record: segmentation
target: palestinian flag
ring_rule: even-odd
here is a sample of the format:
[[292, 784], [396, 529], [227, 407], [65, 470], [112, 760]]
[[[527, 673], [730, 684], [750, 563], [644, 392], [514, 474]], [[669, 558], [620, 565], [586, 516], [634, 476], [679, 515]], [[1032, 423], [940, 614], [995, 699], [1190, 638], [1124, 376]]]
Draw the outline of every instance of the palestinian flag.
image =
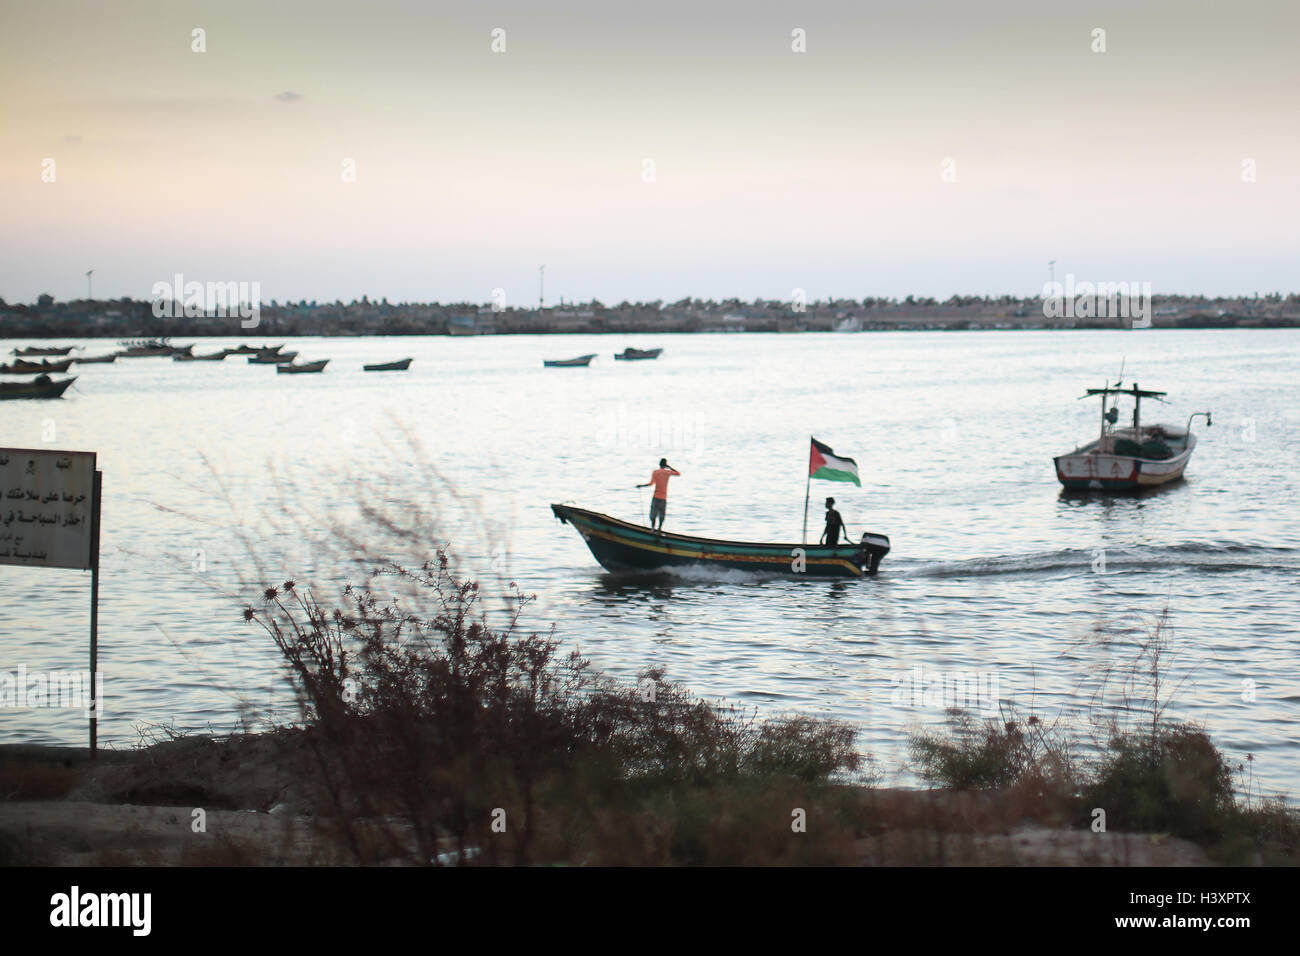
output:
[[837, 457], [831, 448], [813, 438], [811, 442], [809, 472], [810, 478], [837, 481], [850, 481], [860, 487], [858, 468], [853, 458]]

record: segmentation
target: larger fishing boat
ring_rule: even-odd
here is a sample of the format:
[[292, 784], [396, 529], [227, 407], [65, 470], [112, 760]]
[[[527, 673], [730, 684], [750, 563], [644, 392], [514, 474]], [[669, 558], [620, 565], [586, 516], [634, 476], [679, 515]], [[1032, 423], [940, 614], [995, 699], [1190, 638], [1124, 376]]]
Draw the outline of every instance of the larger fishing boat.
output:
[[19, 399], [51, 399], [61, 397], [65, 390], [76, 380], [76, 376], [57, 381], [43, 375], [30, 382], [8, 383], [0, 383], [0, 400]]
[[659, 531], [588, 510], [562, 504], [552, 504], [553, 514], [562, 522], [574, 526], [598, 562], [609, 571], [619, 573], [641, 573], [696, 568], [736, 570], [796, 578], [859, 577], [875, 573], [891, 545], [885, 535], [866, 533], [858, 544], [827, 545], [790, 543], [753, 543], [704, 538]]
[[[1117, 383], [1113, 386], [1090, 389], [1080, 398], [1097, 397], [1101, 399], [1100, 435], [1097, 439], [1054, 459], [1058, 479], [1067, 490], [1134, 491], [1166, 484], [1181, 479], [1196, 444], [1196, 437], [1191, 430], [1192, 421], [1199, 416], [1205, 417], [1207, 428], [1212, 424], [1210, 412], [1196, 412], [1189, 416], [1185, 427], [1166, 424], [1142, 425], [1140, 417], [1142, 399], [1162, 401], [1167, 392], [1140, 389], [1136, 383], [1127, 389]], [[1119, 426], [1119, 400], [1121, 396], [1131, 397], [1134, 401], [1131, 425]]]

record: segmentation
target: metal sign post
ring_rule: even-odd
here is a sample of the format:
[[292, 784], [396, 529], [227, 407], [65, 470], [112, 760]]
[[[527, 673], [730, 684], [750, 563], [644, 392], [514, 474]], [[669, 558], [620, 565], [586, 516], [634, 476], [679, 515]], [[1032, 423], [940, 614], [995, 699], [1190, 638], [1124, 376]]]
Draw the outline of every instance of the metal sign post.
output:
[[91, 539], [91, 586], [89, 662], [92, 699], [90, 703], [89, 730], [89, 746], [91, 760], [97, 759], [97, 718], [100, 706], [97, 658], [97, 641], [99, 575], [100, 521], [102, 490], [102, 472], [95, 470], [93, 485]]

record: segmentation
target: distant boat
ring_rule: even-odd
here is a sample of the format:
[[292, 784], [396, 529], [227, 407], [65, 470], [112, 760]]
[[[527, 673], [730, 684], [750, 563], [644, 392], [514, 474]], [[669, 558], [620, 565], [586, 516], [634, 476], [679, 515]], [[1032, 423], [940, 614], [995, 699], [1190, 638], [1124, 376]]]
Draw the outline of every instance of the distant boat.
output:
[[51, 380], [48, 376], [42, 376], [31, 382], [11, 383], [0, 383], [0, 400], [15, 399], [49, 399], [61, 397], [65, 390], [76, 380], [76, 376], [58, 381]]
[[[1143, 398], [1162, 400], [1167, 393], [1140, 389], [1136, 383], [1130, 388], [1121, 388], [1118, 384], [1097, 389], [1088, 389], [1083, 397], [1099, 397], [1103, 400], [1099, 438], [1054, 459], [1058, 479], [1067, 490], [1134, 491], [1170, 483], [1182, 477], [1196, 444], [1196, 437], [1190, 429], [1194, 417], [1205, 416], [1207, 427], [1212, 425], [1210, 412], [1197, 412], [1190, 415], [1184, 428], [1174, 425], [1140, 425], [1140, 406]], [[1118, 398], [1122, 395], [1133, 397], [1134, 405], [1131, 426], [1116, 427], [1119, 415]], [[1106, 400], [1113, 395], [1117, 397], [1108, 409]]]
[[85, 364], [103, 364], [115, 362], [118, 356], [117, 351], [106, 355], [94, 357], [85, 357], [73, 359], [77, 365]]
[[595, 355], [594, 353], [570, 359], [560, 360], [544, 360], [544, 367], [584, 367], [589, 366]]
[[828, 545], [788, 543], [748, 543], [696, 537], [658, 531], [588, 510], [560, 504], [551, 505], [553, 513], [562, 523], [573, 524], [601, 566], [614, 573], [644, 573], [686, 568], [705, 568], [748, 571], [800, 579], [834, 577], [858, 577], [875, 573], [891, 546], [887, 536], [866, 533], [859, 544]]
[[281, 363], [277, 367], [277, 374], [282, 373], [290, 373], [294, 374], [303, 373], [321, 373], [330, 360], [326, 359], [298, 365]]
[[174, 361], [220, 361], [225, 359], [229, 353], [225, 350], [214, 353], [205, 355], [197, 355], [177, 353], [172, 356]]
[[404, 371], [408, 369], [412, 361], [411, 357], [392, 362], [369, 364], [363, 365], [363, 370], [368, 372], [383, 371]]
[[661, 354], [664, 349], [660, 348], [645, 350], [634, 349], [629, 347], [622, 352], [614, 355], [614, 359], [627, 361], [636, 360], [646, 360], [657, 359]]
[[17, 348], [12, 350], [16, 356], [63, 356], [68, 354], [73, 347], [70, 346], [66, 347], [31, 347]]
[[291, 352], [269, 351], [250, 356], [246, 361], [250, 364], [266, 364], [275, 365], [292, 362], [296, 358], [299, 353], [297, 351]]
[[849, 332], [858, 332], [862, 331], [862, 325], [860, 320], [856, 317], [849, 317], [844, 319], [835, 325], [833, 331], [842, 333]]
[[10, 365], [0, 365], [0, 373], [18, 375], [67, 372], [74, 359], [65, 359], [57, 362], [43, 361], [38, 363], [34, 362], [17, 361]]
[[268, 346], [251, 346], [242, 344], [236, 348], [225, 350], [230, 354], [236, 355], [241, 354], [253, 355], [265, 352], [278, 352], [284, 345]]
[[117, 354], [127, 358], [150, 357], [164, 357], [176, 354], [189, 354], [193, 348], [193, 344], [182, 347], [174, 346], [165, 339], [152, 339], [143, 341], [129, 342], [123, 342], [124, 349]]

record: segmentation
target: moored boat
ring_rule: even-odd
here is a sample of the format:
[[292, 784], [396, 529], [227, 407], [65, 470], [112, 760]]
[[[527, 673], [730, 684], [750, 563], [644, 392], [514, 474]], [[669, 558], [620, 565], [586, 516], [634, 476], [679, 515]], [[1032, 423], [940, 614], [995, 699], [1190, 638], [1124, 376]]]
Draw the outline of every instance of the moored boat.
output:
[[255, 355], [264, 352], [279, 352], [283, 347], [283, 345], [267, 346], [253, 346], [242, 344], [235, 348], [226, 350], [231, 354], [237, 355], [241, 354], [248, 355]]
[[220, 361], [225, 359], [229, 353], [226, 349], [218, 352], [204, 355], [198, 355], [177, 353], [172, 355], [173, 361]]
[[[1058, 479], [1067, 490], [1135, 491], [1167, 484], [1181, 478], [1198, 440], [1191, 430], [1192, 421], [1199, 416], [1205, 416], [1207, 428], [1212, 425], [1210, 411], [1190, 414], [1185, 427], [1165, 424], [1142, 425], [1140, 417], [1141, 402], [1144, 398], [1162, 401], [1167, 393], [1140, 389], [1136, 383], [1131, 388], [1123, 388], [1118, 384], [1089, 390], [1082, 397], [1100, 397], [1102, 406], [1099, 438], [1054, 459]], [[1118, 396], [1130, 396], [1134, 402], [1131, 425], [1119, 426]], [[1108, 403], [1109, 396], [1115, 396], [1115, 400]]]
[[13, 375], [42, 374], [66, 372], [72, 363], [73, 359], [64, 359], [57, 362], [44, 361], [40, 362], [29, 362], [18, 360], [11, 364], [0, 365], [0, 373]]
[[594, 353], [574, 358], [562, 360], [544, 360], [544, 367], [588, 367], [595, 356]]
[[258, 353], [258, 354], [250, 356], [247, 360], [248, 364], [259, 364], [276, 365], [292, 362], [298, 355], [297, 351], [290, 352], [272, 351]]
[[368, 372], [387, 371], [404, 371], [408, 369], [413, 359], [408, 357], [397, 361], [385, 363], [376, 363], [363, 365], [363, 370]]
[[193, 345], [182, 346], [173, 346], [166, 338], [121, 343], [124, 347], [118, 354], [123, 358], [165, 357], [177, 354], [189, 354], [193, 350]]
[[48, 399], [59, 398], [76, 379], [76, 376], [57, 381], [51, 379], [47, 376], [41, 376], [30, 382], [0, 383], [0, 400], [17, 399]]
[[73, 346], [61, 347], [34, 347], [24, 347], [13, 349], [13, 354], [20, 357], [27, 356], [66, 356], [72, 350]]
[[284, 373], [296, 374], [321, 373], [330, 360], [326, 359], [302, 364], [282, 363], [277, 365], [277, 374]]
[[816, 544], [735, 542], [659, 531], [588, 510], [561, 504], [551, 505], [554, 515], [563, 523], [570, 524], [579, 532], [599, 564], [614, 573], [641, 573], [698, 568], [745, 571], [796, 578], [857, 577], [875, 573], [891, 545], [885, 535], [866, 533], [859, 543], [831, 546]]
[[616, 353], [613, 357], [617, 360], [631, 361], [634, 360], [650, 360], [658, 358], [664, 350], [660, 348], [645, 350], [636, 349], [628, 347], [621, 353]]
[[88, 357], [81, 357], [74, 359], [75, 363], [79, 365], [86, 364], [107, 364], [115, 362], [119, 353], [115, 352], [102, 356]]

